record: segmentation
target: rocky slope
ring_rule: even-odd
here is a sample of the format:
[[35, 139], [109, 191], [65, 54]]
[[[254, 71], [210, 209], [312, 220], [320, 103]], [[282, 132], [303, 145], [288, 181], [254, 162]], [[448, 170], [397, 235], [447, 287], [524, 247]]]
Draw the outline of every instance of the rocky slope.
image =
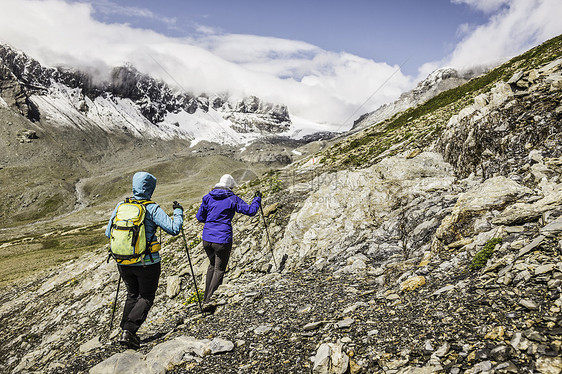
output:
[[[105, 247], [30, 279], [1, 290], [0, 329], [5, 342], [0, 350], [5, 371], [11, 373], [123, 372], [172, 373], [562, 373], [562, 195], [560, 134], [562, 127], [562, 37], [557, 37], [481, 77], [329, 147], [319, 154], [243, 185], [237, 192], [248, 200], [256, 188], [266, 192], [264, 211], [267, 229], [260, 217], [239, 217], [234, 221], [236, 239], [227, 276], [217, 295], [218, 307], [214, 314], [202, 317], [192, 299], [194, 289], [182, 237], [164, 238], [162, 283], [147, 322], [139, 331], [143, 343], [138, 351], [124, 350], [114, 343], [119, 329], [108, 330], [117, 282], [115, 264], [105, 262]], [[186, 210], [185, 238], [199, 284], [207, 264], [198, 238], [202, 227], [194, 220], [195, 205]]]
[[487, 70], [483, 67], [461, 72], [449, 67], [435, 70], [427, 78], [422, 81], [412, 90], [404, 93], [393, 103], [385, 104], [373, 112], [364, 114], [355, 121], [350, 133], [359, 131], [392, 117], [392, 116], [409, 108], [420, 105], [441, 93], [459, 86], [465, 83], [476, 76], [481, 74]]

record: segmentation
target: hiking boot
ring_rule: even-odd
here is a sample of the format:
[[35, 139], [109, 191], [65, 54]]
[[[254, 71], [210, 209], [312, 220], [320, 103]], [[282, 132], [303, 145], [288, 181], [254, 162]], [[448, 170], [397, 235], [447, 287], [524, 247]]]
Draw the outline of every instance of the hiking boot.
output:
[[138, 349], [140, 346], [140, 342], [139, 338], [135, 334], [128, 330], [123, 330], [123, 332], [119, 340], [118, 341], [120, 344], [133, 349]]

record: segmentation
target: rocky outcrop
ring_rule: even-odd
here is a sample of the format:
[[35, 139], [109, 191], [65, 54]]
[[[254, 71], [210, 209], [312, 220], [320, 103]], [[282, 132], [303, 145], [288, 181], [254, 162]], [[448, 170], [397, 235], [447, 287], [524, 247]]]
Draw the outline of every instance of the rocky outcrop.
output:
[[31, 102], [25, 89], [10, 70], [3, 65], [0, 65], [0, 96], [5, 106], [17, 110], [22, 115], [30, 119], [35, 121], [39, 119], [39, 113], [37, 107]]
[[[557, 158], [562, 155], [561, 136], [562, 107], [561, 105], [562, 59], [558, 59], [538, 69], [517, 72], [508, 82], [500, 82], [488, 93], [481, 94], [474, 99], [474, 104], [463, 109], [457, 114], [452, 116], [443, 135], [437, 143], [437, 149], [443, 153], [445, 160], [451, 163], [464, 177], [472, 173], [487, 178], [497, 175], [501, 175], [526, 183], [537, 183], [547, 174], [553, 175], [559, 172], [557, 165], [546, 167], [542, 171], [533, 166], [540, 158], [550, 165], [549, 158]], [[532, 173], [526, 173], [529, 179], [521, 181], [521, 170], [532, 170]]]
[[[387, 159], [371, 168], [355, 171], [343, 171], [321, 175], [312, 181], [310, 186], [315, 189], [300, 209], [291, 216], [284, 236], [278, 245], [279, 251], [288, 253], [290, 259], [298, 259], [296, 264], [289, 260], [289, 265], [301, 266], [304, 258], [311, 257], [319, 268], [334, 261], [341, 261], [360, 253], [366, 254], [376, 261], [393, 254], [408, 256], [414, 251], [424, 251], [420, 239], [430, 237], [439, 220], [440, 211], [446, 210], [454, 200], [445, 196], [450, 193], [455, 180], [449, 165], [444, 162], [439, 154], [431, 153], [423, 153], [412, 159], [399, 156]], [[335, 236], [334, 232], [341, 233]]]

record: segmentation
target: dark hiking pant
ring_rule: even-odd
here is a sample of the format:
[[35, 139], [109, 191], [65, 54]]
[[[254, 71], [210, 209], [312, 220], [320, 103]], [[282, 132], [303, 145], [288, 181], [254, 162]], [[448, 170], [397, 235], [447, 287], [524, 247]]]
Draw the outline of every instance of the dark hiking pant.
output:
[[118, 267], [122, 278], [127, 288], [127, 296], [120, 325], [123, 330], [128, 330], [135, 334], [147, 317], [148, 312], [153, 304], [156, 291], [158, 287], [161, 265], [158, 261], [158, 263], [145, 266], [133, 266], [119, 265]]
[[224, 275], [229, 259], [232, 247], [232, 243], [214, 243], [203, 241], [203, 246], [210, 261], [206, 276], [206, 284], [204, 296], [204, 302], [209, 302], [213, 294], [222, 283]]

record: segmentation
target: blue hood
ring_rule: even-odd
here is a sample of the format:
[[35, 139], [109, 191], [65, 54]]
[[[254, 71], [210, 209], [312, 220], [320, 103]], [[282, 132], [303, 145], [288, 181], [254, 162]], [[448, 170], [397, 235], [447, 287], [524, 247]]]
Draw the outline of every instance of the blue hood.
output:
[[234, 195], [233, 191], [229, 190], [231, 189], [216, 188], [209, 192], [209, 195], [213, 197], [213, 198], [217, 200], [221, 200], [229, 197]]
[[137, 172], [133, 177], [132, 183], [133, 197], [137, 199], [151, 199], [151, 198], [156, 186], [156, 177], [149, 173], [145, 172]]

